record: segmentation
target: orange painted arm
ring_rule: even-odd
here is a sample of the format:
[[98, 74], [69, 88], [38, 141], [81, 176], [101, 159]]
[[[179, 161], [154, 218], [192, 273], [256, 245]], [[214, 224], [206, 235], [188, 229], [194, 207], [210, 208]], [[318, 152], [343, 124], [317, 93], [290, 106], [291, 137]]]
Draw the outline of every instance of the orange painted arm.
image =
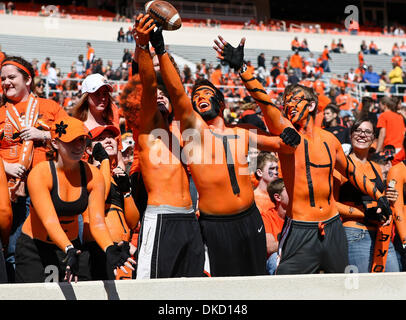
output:
[[394, 204], [391, 206], [394, 216], [394, 221], [397, 232], [403, 244], [406, 244], [406, 216], [404, 202], [404, 184], [406, 181], [406, 174], [403, 163], [397, 165], [390, 168], [388, 172], [387, 180], [388, 182], [393, 179], [396, 180], [395, 188], [398, 193], [398, 197]]
[[274, 135], [280, 135], [284, 129], [289, 126], [293, 128], [293, 126], [282, 114], [278, 107], [272, 103], [270, 97], [267, 93], [262, 85], [253, 75], [249, 70], [248, 70], [243, 73], [240, 76], [245, 86], [252, 97], [255, 101], [260, 107], [262, 112], [269, 131]]
[[176, 70], [169, 57], [168, 53], [164, 53], [163, 55], [158, 55], [162, 77], [169, 94], [174, 111], [175, 118], [180, 121], [181, 125], [181, 131], [188, 128], [195, 128], [196, 126], [197, 117], [193, 108], [192, 103], [185, 91], [181, 80]]
[[250, 141], [250, 145], [260, 150], [274, 152], [282, 152], [280, 153], [290, 154], [294, 153], [296, 149], [283, 143], [282, 139], [277, 136], [273, 136], [270, 134], [261, 130], [254, 126], [248, 125], [243, 125], [248, 129]]
[[98, 244], [104, 251], [109, 246], [113, 244], [110, 234], [106, 225], [104, 216], [105, 206], [105, 201], [104, 197], [105, 191], [105, 185], [103, 180], [103, 176], [99, 170], [99, 169], [92, 165], [88, 164], [91, 172], [91, 178], [88, 184], [89, 199], [88, 208], [88, 213], [89, 225], [90, 231], [92, 236]]
[[111, 178], [110, 161], [109, 159], [104, 159], [101, 163], [99, 169], [103, 177], [105, 189], [104, 198], [106, 200], [110, 192], [110, 186], [111, 188], [110, 182]]
[[[49, 163], [44, 161], [35, 166], [28, 175], [27, 181], [28, 191], [30, 195], [32, 206], [34, 207], [35, 211], [47, 232], [49, 237], [63, 252], [67, 246], [72, 244], [61, 226], [51, 198], [50, 192], [52, 188], [52, 180]], [[41, 184], [37, 182], [41, 180]]]
[[142, 121], [140, 121], [140, 127], [143, 128], [147, 127], [151, 122], [154, 116], [158, 112], [157, 105], [157, 80], [156, 75], [153, 64], [151, 55], [149, 50], [145, 50], [137, 49], [138, 55], [139, 70], [141, 83], [143, 87], [141, 99], [141, 106], [140, 117]]
[[336, 148], [337, 155], [336, 162], [336, 167], [337, 171], [347, 178], [350, 182], [363, 193], [368, 195], [374, 199], [374, 200], [378, 200], [383, 194], [379, 190], [375, 188], [375, 184], [370, 181], [361, 171], [357, 169], [351, 158], [346, 156], [343, 151], [341, 146]]
[[124, 199], [124, 209], [125, 219], [128, 226], [131, 230], [134, 230], [137, 226], [139, 221], [140, 215], [137, 207], [132, 196], [125, 198]]
[[0, 157], [0, 234], [3, 247], [5, 247], [8, 245], [10, 232], [12, 224], [12, 220], [13, 216], [11, 204], [9, 194], [7, 179], [4, 168], [3, 162]]
[[366, 216], [365, 215], [362, 211], [355, 207], [350, 206], [339, 202], [336, 202], [336, 206], [339, 213], [344, 220], [347, 220], [357, 218], [355, 219], [363, 218]]

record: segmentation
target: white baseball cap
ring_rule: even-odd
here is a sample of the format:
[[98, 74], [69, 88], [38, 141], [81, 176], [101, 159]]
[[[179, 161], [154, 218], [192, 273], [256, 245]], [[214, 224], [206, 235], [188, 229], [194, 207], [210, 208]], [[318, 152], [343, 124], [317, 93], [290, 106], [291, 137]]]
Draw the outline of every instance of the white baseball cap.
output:
[[126, 148], [133, 147], [134, 147], [134, 142], [133, 138], [129, 137], [127, 138], [122, 140], [122, 147], [121, 151], [123, 152], [128, 149]]
[[114, 91], [113, 90], [112, 86], [108, 83], [108, 81], [103, 75], [96, 73], [97, 74], [92, 74], [86, 77], [82, 84], [82, 89], [81, 87], [82, 94], [87, 92], [88, 93], [92, 93], [96, 92], [99, 88], [103, 86], [107, 86], [108, 87], [110, 92]]

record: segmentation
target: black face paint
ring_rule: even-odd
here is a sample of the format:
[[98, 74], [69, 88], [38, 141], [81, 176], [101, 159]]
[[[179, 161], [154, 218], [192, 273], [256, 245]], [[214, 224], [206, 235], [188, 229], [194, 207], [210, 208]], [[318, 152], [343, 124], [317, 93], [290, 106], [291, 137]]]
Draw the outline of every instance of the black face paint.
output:
[[193, 109], [202, 117], [204, 121], [208, 121], [212, 120], [217, 117], [220, 113], [221, 107], [220, 108], [220, 103], [217, 97], [215, 96], [213, 96], [209, 99], [211, 107], [208, 111], [202, 112], [198, 109], [195, 102], [193, 100]]

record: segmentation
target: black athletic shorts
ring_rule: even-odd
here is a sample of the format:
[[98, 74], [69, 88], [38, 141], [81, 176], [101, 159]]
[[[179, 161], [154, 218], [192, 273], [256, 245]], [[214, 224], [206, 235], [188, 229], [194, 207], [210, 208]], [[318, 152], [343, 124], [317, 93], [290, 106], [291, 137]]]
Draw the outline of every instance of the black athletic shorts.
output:
[[318, 273], [322, 271], [326, 273], [343, 273], [348, 264], [348, 248], [346, 236], [342, 223], [338, 214], [337, 215], [325, 221], [319, 222], [309, 222], [293, 220], [286, 217], [279, 241], [278, 260], [278, 265], [276, 271], [276, 275], [287, 274], [309, 274]]
[[[51, 282], [55, 275], [57, 281], [62, 282], [65, 276], [66, 264], [61, 260], [65, 260], [66, 254], [60, 248], [53, 244], [51, 244], [35, 239], [33, 239], [26, 234], [22, 233], [17, 241], [15, 254], [16, 264], [16, 275], [15, 280], [19, 283], [26, 283]], [[89, 268], [89, 253], [85, 251], [80, 254], [78, 259], [79, 264], [78, 281], [91, 280]], [[81, 249], [79, 238], [71, 242], [76, 249]]]
[[255, 202], [250, 208], [238, 214], [226, 215], [208, 215], [201, 211], [199, 220], [206, 252], [205, 271], [212, 276], [253, 276], [266, 274], [266, 261], [267, 257], [265, 232], [262, 218]]
[[[148, 206], [145, 212], [141, 225], [138, 242], [136, 273], [136, 279], [165, 278], [188, 277], [200, 277], [204, 276], [204, 248], [199, 226], [195, 213], [192, 208], [182, 213], [182, 208], [178, 208], [167, 206], [162, 206], [151, 208], [154, 206]], [[173, 212], [178, 209], [178, 213]]]

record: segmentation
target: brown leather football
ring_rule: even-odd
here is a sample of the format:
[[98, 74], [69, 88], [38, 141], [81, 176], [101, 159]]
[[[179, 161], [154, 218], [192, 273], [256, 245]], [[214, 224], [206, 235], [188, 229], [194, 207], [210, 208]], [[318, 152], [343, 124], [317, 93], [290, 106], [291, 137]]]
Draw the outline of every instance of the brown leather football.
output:
[[179, 29], [182, 25], [181, 18], [177, 10], [173, 5], [166, 1], [157, 0], [153, 0], [145, 3], [145, 12], [151, 16], [157, 23], [163, 27], [163, 30], [169, 30], [171, 31]]

